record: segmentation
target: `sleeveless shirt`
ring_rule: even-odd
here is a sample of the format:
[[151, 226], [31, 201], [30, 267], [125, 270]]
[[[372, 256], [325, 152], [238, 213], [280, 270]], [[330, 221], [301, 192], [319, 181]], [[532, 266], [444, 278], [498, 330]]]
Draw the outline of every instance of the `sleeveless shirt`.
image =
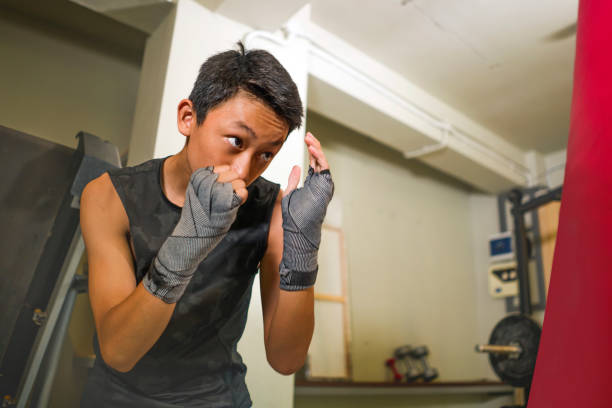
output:
[[[246, 367], [237, 351], [237, 344], [244, 330], [253, 282], [260, 262], [265, 252], [271, 215], [280, 186], [259, 177], [247, 187], [248, 200], [239, 208], [236, 219], [224, 239], [214, 248], [200, 265], [179, 301], [165, 330], [154, 345], [129, 372], [123, 373], [107, 366], [101, 357], [97, 336], [93, 338], [97, 358], [87, 383], [81, 402], [81, 407], [251, 407], [251, 401], [245, 382]], [[110, 178], [128, 216], [130, 234], [135, 255], [134, 267], [137, 283], [141, 281], [162, 244], [180, 219], [181, 208], [171, 203], [162, 191], [161, 182], [163, 159], [155, 159], [137, 166], [109, 171]]]

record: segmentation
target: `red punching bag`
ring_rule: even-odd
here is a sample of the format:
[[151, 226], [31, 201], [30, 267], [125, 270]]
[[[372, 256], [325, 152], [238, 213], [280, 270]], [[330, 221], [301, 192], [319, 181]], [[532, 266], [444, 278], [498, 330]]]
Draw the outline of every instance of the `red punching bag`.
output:
[[553, 407], [558, 408], [573, 407], [612, 407], [612, 172], [612, 0], [581, 0], [579, 7], [573, 96], [565, 178], [561, 204], [559, 226], [542, 336], [529, 401], [528, 408]]

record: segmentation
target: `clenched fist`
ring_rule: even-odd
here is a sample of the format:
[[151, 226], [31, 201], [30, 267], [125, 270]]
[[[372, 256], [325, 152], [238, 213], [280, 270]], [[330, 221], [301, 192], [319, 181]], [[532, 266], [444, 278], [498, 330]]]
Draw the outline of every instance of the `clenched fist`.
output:
[[247, 199], [247, 192], [244, 181], [240, 180], [226, 165], [216, 169], [209, 167], [201, 168], [193, 172], [186, 190], [185, 200], [179, 221], [171, 234], [162, 245], [143, 280], [144, 287], [152, 294], [167, 303], [174, 303], [179, 300], [198, 266], [226, 235], [235, 219], [239, 206]]

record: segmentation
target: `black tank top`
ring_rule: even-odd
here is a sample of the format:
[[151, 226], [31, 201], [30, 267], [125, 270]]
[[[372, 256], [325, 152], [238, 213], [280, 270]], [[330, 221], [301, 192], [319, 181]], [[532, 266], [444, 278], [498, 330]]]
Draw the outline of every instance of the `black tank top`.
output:
[[[128, 373], [121, 373], [106, 365], [101, 357], [97, 336], [93, 339], [97, 358], [82, 399], [82, 406], [145, 407], [251, 407], [251, 402], [244, 378], [247, 370], [236, 348], [245, 326], [253, 281], [267, 246], [267, 238], [272, 211], [280, 186], [260, 177], [248, 186], [248, 199], [239, 209], [236, 219], [227, 235], [199, 266], [182, 297], [178, 302], [166, 329], [156, 343]], [[171, 203], [161, 189], [161, 172], [164, 159], [155, 159], [134, 167], [112, 170], [109, 175], [129, 218], [130, 232], [135, 254], [134, 266], [137, 283], [141, 281], [162, 244], [180, 218], [181, 208]]]

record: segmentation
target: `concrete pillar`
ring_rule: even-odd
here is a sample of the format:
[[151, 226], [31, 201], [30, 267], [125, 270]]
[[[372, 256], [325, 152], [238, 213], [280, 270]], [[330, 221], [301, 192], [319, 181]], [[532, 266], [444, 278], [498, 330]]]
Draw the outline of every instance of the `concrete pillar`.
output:
[[[248, 368], [247, 375], [247, 384], [251, 392], [255, 406], [261, 406], [277, 408], [292, 407], [294, 390], [293, 381], [293, 376], [280, 376], [267, 364], [263, 340], [263, 316], [261, 306], [260, 289], [257, 281], [253, 288], [249, 317], [243, 338], [239, 345], [239, 350], [246, 360]], [[264, 34], [253, 33], [246, 38], [246, 48], [254, 48], [265, 49], [272, 53], [283, 65], [291, 75], [298, 88], [305, 109], [306, 103], [308, 77], [308, 46], [304, 39], [294, 37], [287, 39], [283, 39], [281, 33], [275, 33], [274, 37], [269, 37]], [[304, 125], [299, 129], [294, 130], [289, 136], [282, 148], [263, 175], [267, 179], [281, 184], [282, 189], [286, 187], [290, 171], [294, 165], [299, 165], [304, 173], [306, 162], [304, 139], [305, 129]], [[304, 6], [289, 22], [296, 30], [304, 28], [310, 16], [310, 6]], [[276, 42], [274, 38], [281, 40]]]
[[170, 49], [176, 17], [176, 9], [172, 9], [161, 23], [151, 34], [146, 43], [141, 70], [140, 80], [132, 128], [128, 158], [128, 165], [134, 165], [153, 158], [155, 143], [157, 137], [159, 121], [168, 64]]

